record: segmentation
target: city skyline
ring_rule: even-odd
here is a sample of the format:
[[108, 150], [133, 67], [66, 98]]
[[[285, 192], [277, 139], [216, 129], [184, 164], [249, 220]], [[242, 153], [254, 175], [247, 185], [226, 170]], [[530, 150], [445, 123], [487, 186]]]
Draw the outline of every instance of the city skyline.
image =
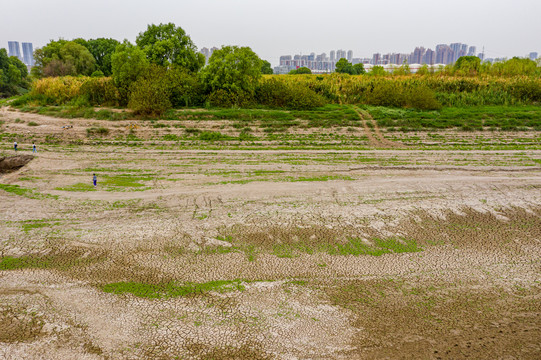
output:
[[[411, 53], [374, 53], [371, 57], [355, 58], [352, 50], [331, 50], [328, 57], [326, 53], [316, 54], [314, 51], [307, 55], [298, 54], [292, 55], [281, 55], [279, 63], [274, 69], [275, 73], [285, 74], [292, 70], [302, 67], [306, 67], [317, 73], [325, 73], [334, 71], [337, 62], [343, 57], [354, 65], [360, 63], [370, 66], [401, 65], [405, 63], [412, 65], [447, 65], [455, 63], [461, 56], [477, 56], [483, 61], [488, 61], [492, 62], [497, 61], [504, 60], [504, 58], [491, 58], [485, 57], [484, 49], [477, 53], [477, 46], [470, 45], [462, 43], [452, 43], [450, 44], [439, 44], [435, 46], [435, 50], [421, 46], [417, 46]], [[527, 55], [519, 56], [536, 60], [538, 56], [538, 52], [529, 52]]]

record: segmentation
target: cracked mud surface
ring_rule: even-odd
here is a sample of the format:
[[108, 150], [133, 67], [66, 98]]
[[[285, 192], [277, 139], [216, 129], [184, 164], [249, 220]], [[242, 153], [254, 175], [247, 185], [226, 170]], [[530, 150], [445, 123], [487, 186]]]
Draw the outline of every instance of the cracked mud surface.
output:
[[[539, 359], [541, 355], [541, 168], [532, 161], [541, 159], [541, 151], [418, 151], [414, 150], [324, 151], [287, 151], [181, 150], [105, 145], [41, 146], [34, 160], [18, 172], [0, 176], [0, 184], [11, 185], [0, 190], [0, 359], [267, 359]], [[98, 175], [98, 189], [90, 187], [92, 172]]]

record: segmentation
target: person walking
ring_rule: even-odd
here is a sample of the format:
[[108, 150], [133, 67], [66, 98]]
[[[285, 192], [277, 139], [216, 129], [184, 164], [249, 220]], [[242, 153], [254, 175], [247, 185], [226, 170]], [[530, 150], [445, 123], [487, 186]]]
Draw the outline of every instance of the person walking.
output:
[[95, 188], [97, 185], [97, 178], [96, 174], [93, 174], [93, 184]]
[[32, 148], [33, 153], [37, 153], [37, 149], [35, 143], [33, 143]]
[[14, 151], [17, 152], [17, 147], [18, 145], [16, 141], [14, 143]]

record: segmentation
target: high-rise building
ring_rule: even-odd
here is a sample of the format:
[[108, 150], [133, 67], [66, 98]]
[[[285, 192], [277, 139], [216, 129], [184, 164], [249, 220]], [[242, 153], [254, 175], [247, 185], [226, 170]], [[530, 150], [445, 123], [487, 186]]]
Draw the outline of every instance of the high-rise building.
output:
[[538, 57], [538, 53], [536, 52], [530, 52], [529, 54], [529, 58], [532, 60], [536, 60]]
[[476, 47], [474, 46], [470, 46], [468, 52], [467, 56], [468, 55], [469, 56], [475, 56], [476, 51]]
[[330, 52], [330, 61], [335, 61], [335, 52], [336, 51], [332, 50]]
[[429, 49], [427, 49], [423, 58], [422, 63], [424, 64], [433, 65], [435, 62], [436, 58], [436, 54], [433, 50]]
[[352, 61], [353, 57], [353, 51], [351, 50], [350, 49], [347, 53], [347, 59], [350, 63]]
[[23, 57], [23, 63], [27, 65], [28, 66], [33, 66], [34, 64], [33, 51], [33, 44], [24, 42], [22, 43]]
[[8, 41], [9, 52], [9, 56], [14, 56], [18, 58], [22, 61], [22, 59], [20, 51], [19, 42], [15, 41]]
[[379, 65], [381, 58], [381, 54], [379, 53], [375, 53], [373, 54], [372, 63], [374, 65]]
[[445, 44], [441, 44], [436, 46], [436, 63], [439, 64], [449, 64], [454, 62], [454, 52], [451, 47]]
[[422, 61], [426, 50], [424, 47], [416, 47], [414, 51], [412, 56], [411, 63], [414, 64], [421, 64]]

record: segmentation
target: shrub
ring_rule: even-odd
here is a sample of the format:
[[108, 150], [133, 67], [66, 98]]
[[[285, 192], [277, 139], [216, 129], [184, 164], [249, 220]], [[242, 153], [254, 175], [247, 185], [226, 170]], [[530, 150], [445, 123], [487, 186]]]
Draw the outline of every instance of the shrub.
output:
[[43, 96], [58, 105], [68, 102], [81, 95], [81, 88], [87, 77], [80, 77], [66, 76], [64, 77], [55, 77], [45, 78], [38, 80], [34, 83], [30, 94], [34, 96]]
[[408, 90], [405, 96], [406, 106], [422, 110], [437, 110], [442, 108], [441, 104], [436, 98], [435, 93], [431, 90], [424, 86], [420, 86], [416, 88], [412, 88]]
[[153, 116], [159, 116], [172, 107], [170, 100], [171, 88], [168, 84], [167, 79], [167, 69], [156, 65], [151, 65], [145, 72], [132, 86], [128, 106], [136, 115]]
[[91, 77], [96, 78], [103, 77], [105, 76], [103, 72], [101, 70], [98, 70], [94, 71], [91, 75]]
[[223, 107], [247, 107], [253, 104], [254, 100], [253, 96], [249, 93], [241, 91], [232, 91], [223, 89], [219, 89], [209, 93], [208, 100], [212, 106]]
[[401, 107], [405, 102], [405, 98], [403, 90], [399, 83], [392, 81], [385, 80], [374, 84], [371, 91], [367, 92], [365, 95], [365, 99], [366, 103], [372, 105], [376, 106], [397, 107]]
[[173, 107], [178, 107], [200, 105], [204, 103], [203, 86], [199, 79], [196, 75], [192, 74], [181, 68], [176, 67], [167, 72], [167, 83], [171, 90], [170, 97], [170, 101]]
[[112, 78], [108, 77], [92, 77], [87, 79], [81, 86], [80, 91], [80, 95], [86, 97], [91, 105], [109, 105], [114, 106], [119, 104], [119, 100], [120, 96], [118, 90], [114, 84]]
[[290, 82], [286, 83], [274, 79], [270, 79], [262, 83], [258, 88], [256, 92], [256, 96], [258, 103], [269, 106], [288, 108], [298, 110], [305, 110], [323, 106], [326, 102], [324, 98], [313, 90], [306, 86], [295, 82], [291, 83]]
[[229, 139], [229, 137], [219, 132], [215, 132], [205, 131], [200, 134], [198, 138], [199, 140], [208, 141], [221, 141]]
[[31, 121], [26, 125], [31, 126], [39, 126], [39, 124], [33, 121]]
[[86, 129], [87, 133], [87, 136], [104, 135], [108, 135], [109, 133], [109, 129], [104, 127], [92, 127]]

